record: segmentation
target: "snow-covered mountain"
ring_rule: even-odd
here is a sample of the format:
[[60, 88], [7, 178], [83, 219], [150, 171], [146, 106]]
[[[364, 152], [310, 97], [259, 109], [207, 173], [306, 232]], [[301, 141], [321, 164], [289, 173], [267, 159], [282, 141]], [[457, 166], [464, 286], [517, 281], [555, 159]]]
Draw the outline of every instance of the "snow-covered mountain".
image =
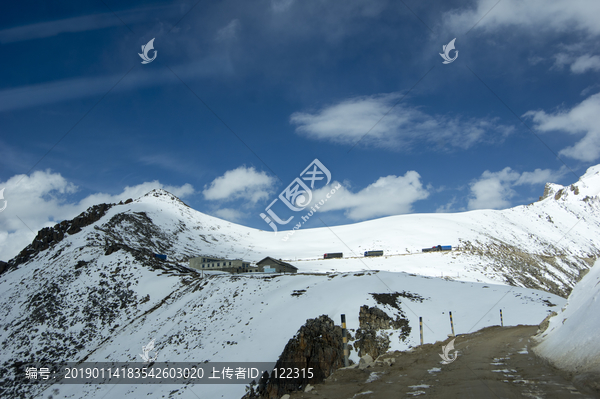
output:
[[[413, 330], [405, 341], [391, 339], [392, 349], [405, 349], [418, 343], [418, 317], [424, 317], [426, 343], [444, 339], [450, 333], [447, 312], [453, 311], [457, 333], [464, 333], [499, 323], [498, 309], [503, 309], [505, 325], [539, 323], [555, 305], [561, 306], [582, 272], [590, 267], [600, 251], [600, 166], [595, 166], [570, 187], [548, 184], [542, 198], [536, 203], [501, 211], [475, 211], [456, 214], [420, 214], [397, 216], [344, 226], [298, 230], [285, 241], [286, 234], [244, 227], [199, 213], [163, 190], [155, 190], [138, 199], [121, 204], [95, 206], [78, 217], [41, 231], [32, 244], [10, 261], [0, 280], [0, 391], [1, 397], [48, 397], [103, 397], [109, 392], [116, 397], [198, 397], [238, 398], [245, 392], [242, 385], [192, 385], [166, 388], [149, 385], [72, 386], [33, 386], [15, 380], [27, 362], [92, 361], [129, 361], [137, 358], [141, 347], [154, 338], [161, 358], [170, 361], [256, 361], [275, 362], [287, 342], [307, 319], [326, 314], [339, 324], [340, 314], [346, 313], [350, 330], [358, 329], [358, 312], [361, 305], [378, 306], [393, 316], [404, 316]], [[203, 279], [197, 273], [186, 268], [188, 258], [203, 255], [258, 261], [266, 256], [287, 260], [299, 268], [299, 274], [281, 276], [212, 274]], [[378, 303], [372, 293], [391, 293], [404, 291], [420, 296], [424, 301], [401, 300], [400, 309]], [[453, 252], [421, 253], [419, 249], [440, 244], [453, 246]], [[362, 251], [382, 248], [387, 256], [377, 258], [362, 258]], [[344, 252], [345, 259], [321, 260], [323, 252]], [[167, 263], [151, 257], [153, 253], [168, 254]]]
[[[63, 222], [62, 233], [51, 232], [28, 247], [31, 253], [50, 245], [55, 252], [82, 245], [89, 247], [123, 246], [142, 253], [164, 253], [177, 262], [185, 265], [190, 256], [209, 255], [257, 261], [267, 256], [288, 260], [305, 272], [374, 270], [403, 271], [424, 275], [457, 278], [464, 281], [496, 282], [543, 289], [566, 297], [579, 277], [579, 271], [588, 269], [600, 252], [600, 164], [589, 169], [579, 181], [567, 187], [549, 183], [539, 201], [532, 204], [499, 211], [483, 210], [451, 214], [414, 214], [388, 217], [355, 224], [294, 231], [286, 241], [289, 232], [262, 231], [238, 225], [197, 212], [166, 191], [157, 189], [127, 204], [95, 209], [79, 216], [75, 221], [88, 219], [91, 211], [99, 219], [80, 232], [76, 222]], [[421, 249], [439, 244], [452, 245], [455, 250], [450, 253], [421, 253]], [[386, 257], [363, 259], [363, 251], [382, 248]], [[345, 261], [321, 259], [326, 252], [344, 252]]]

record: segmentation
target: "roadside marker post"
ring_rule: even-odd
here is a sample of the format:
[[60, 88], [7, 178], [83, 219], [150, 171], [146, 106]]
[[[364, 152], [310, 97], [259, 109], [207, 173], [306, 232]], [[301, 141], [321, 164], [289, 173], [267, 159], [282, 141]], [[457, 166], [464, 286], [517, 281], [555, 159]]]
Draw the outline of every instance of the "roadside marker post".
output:
[[344, 359], [344, 367], [348, 367], [349, 365], [349, 358], [348, 347], [347, 338], [346, 321], [345, 314], [341, 314], [342, 330], [343, 349]]
[[501, 325], [503, 328], [503, 318], [502, 309], [500, 309], [500, 313]]
[[449, 314], [451, 326], [452, 334], [453, 338], [455, 336], [455, 332], [453, 322], [453, 318], [452, 313], [450, 310]]
[[422, 346], [423, 344], [423, 326], [422, 317], [419, 317], [420, 331], [420, 342]]

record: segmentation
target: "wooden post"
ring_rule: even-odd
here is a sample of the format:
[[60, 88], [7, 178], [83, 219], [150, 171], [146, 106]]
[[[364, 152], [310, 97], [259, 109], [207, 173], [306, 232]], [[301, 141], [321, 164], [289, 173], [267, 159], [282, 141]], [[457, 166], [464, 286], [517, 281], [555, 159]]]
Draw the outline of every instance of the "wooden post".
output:
[[420, 342], [422, 346], [423, 344], [423, 326], [422, 317], [419, 317], [420, 329]]
[[455, 334], [453, 322], [452, 312], [450, 310], [449, 314], [451, 326], [452, 334], [453, 338], [455, 335]]
[[500, 316], [501, 322], [501, 326], [503, 326], [503, 318], [502, 309], [500, 309]]
[[341, 314], [342, 330], [343, 347], [344, 361], [344, 366], [347, 367], [349, 366], [349, 357], [347, 339], [346, 321], [345, 314]]

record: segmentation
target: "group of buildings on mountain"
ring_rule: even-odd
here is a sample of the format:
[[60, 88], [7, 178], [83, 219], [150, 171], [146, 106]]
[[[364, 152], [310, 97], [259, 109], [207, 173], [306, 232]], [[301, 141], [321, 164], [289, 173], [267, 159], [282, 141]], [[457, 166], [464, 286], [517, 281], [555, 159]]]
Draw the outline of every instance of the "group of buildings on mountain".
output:
[[189, 259], [190, 268], [205, 271], [224, 271], [234, 273], [262, 272], [267, 273], [295, 273], [299, 270], [294, 266], [279, 259], [275, 259], [271, 257], [267, 257], [254, 264], [250, 262], [239, 259], [230, 259], [201, 256]]
[[[297, 273], [298, 269], [294, 266], [281, 260], [270, 257], [266, 257], [254, 264], [250, 262], [239, 259], [231, 259], [202, 256], [188, 259], [190, 268], [202, 271], [223, 271], [233, 273]], [[439, 245], [428, 248], [424, 248], [421, 252], [442, 251], [450, 251], [453, 247]], [[364, 252], [364, 257], [383, 256], [384, 250], [373, 250]], [[324, 254], [323, 259], [343, 258], [343, 253], [328, 253]], [[154, 255], [158, 257], [165, 255]]]

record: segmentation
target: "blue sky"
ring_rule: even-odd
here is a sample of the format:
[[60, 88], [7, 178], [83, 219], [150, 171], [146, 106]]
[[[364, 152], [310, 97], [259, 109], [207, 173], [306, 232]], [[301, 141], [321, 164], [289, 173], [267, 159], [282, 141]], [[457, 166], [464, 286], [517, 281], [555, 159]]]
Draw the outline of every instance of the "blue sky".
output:
[[[0, 12], [0, 130], [0, 183], [8, 207], [0, 213], [0, 259], [8, 260], [33, 239], [36, 230], [73, 217], [93, 204], [137, 197], [154, 188], [165, 188], [199, 211], [251, 227], [271, 230], [259, 214], [316, 158], [331, 171], [331, 183], [342, 186], [306, 227], [337, 225], [404, 213], [455, 212], [486, 208], [500, 209], [536, 201], [547, 181], [570, 185], [600, 158], [600, 27], [596, 19], [600, 9], [598, 1], [514, 0], [420, 1], [303, 1], [295, 0], [196, 2], [105, 2], [35, 2], [14, 4]], [[442, 64], [442, 46], [454, 39], [458, 57], [451, 64]], [[142, 65], [141, 46], [154, 38], [155, 61]], [[279, 206], [281, 218], [295, 214]]]

